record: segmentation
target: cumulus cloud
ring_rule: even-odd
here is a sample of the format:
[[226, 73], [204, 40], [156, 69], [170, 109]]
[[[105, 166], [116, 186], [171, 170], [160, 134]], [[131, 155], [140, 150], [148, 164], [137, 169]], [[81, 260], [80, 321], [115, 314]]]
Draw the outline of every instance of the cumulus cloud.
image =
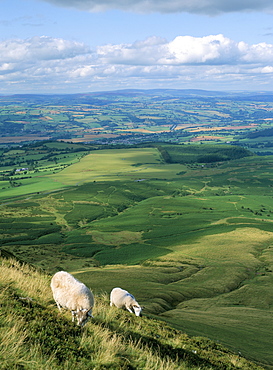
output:
[[[49, 75], [51, 73], [55, 70], [57, 65], [60, 66], [64, 60], [67, 67], [72, 60], [76, 61], [79, 55], [91, 56], [92, 54], [87, 47], [80, 43], [57, 38], [45, 37], [34, 37], [26, 40], [18, 39], [7, 40], [0, 43], [0, 76], [4, 74], [8, 76], [12, 79], [20, 78], [26, 74], [28, 79], [39, 74]], [[19, 71], [22, 74], [18, 74]]]
[[151, 64], [168, 65], [196, 65], [201, 64], [205, 65], [224, 64], [256, 63], [265, 62], [273, 62], [273, 45], [265, 43], [250, 45], [243, 42], [236, 42], [220, 34], [201, 37], [183, 36], [179, 36], [170, 42], [160, 38], [149, 38], [144, 41], [131, 44], [107, 45], [98, 48], [97, 54], [105, 63], [128, 64], [138, 64], [147, 65]]
[[250, 45], [242, 41], [238, 43], [220, 34], [202, 37], [178, 36], [170, 41], [157, 37], [152, 37], [129, 44], [113, 44], [98, 46], [96, 50], [91, 50], [82, 43], [56, 38], [42, 37], [8, 40], [0, 42], [0, 92], [12, 91], [16, 92], [14, 85], [21, 91], [43, 92], [58, 91], [69, 92], [124, 88], [136, 88], [165, 87], [180, 88], [184, 86], [208, 88], [213, 85], [220, 86], [222, 90], [227, 83], [232, 88], [246, 88], [248, 84], [257, 89], [266, 84], [273, 87], [273, 44], [262, 43]]
[[84, 53], [88, 52], [88, 49], [81, 43], [61, 39], [42, 36], [43, 37], [35, 37], [25, 40], [17, 39], [0, 42], [0, 61], [5, 62], [6, 61], [10, 62], [23, 61], [47, 60], [56, 59], [64, 59], [68, 58]]
[[104, 62], [122, 64], [138, 64], [142, 65], [159, 63], [160, 59], [168, 52], [168, 44], [167, 40], [157, 37], [150, 37], [143, 41], [138, 41], [132, 44], [106, 45], [97, 48], [97, 52], [99, 56]]
[[208, 0], [204, 1], [196, 0], [168, 0], [170, 1], [162, 0], [39, 0], [41, 1], [45, 1], [53, 4], [57, 6], [68, 7], [86, 11], [97, 12], [114, 9], [116, 9], [133, 12], [146, 13], [156, 12], [165, 13], [170, 13], [185, 12], [199, 14], [213, 15], [226, 12], [255, 11], [273, 12], [273, 4], [271, 0], [228, 0], [230, 1], [222, 0]]
[[273, 75], [273, 66], [266, 66], [261, 69], [261, 73], [272, 73]]

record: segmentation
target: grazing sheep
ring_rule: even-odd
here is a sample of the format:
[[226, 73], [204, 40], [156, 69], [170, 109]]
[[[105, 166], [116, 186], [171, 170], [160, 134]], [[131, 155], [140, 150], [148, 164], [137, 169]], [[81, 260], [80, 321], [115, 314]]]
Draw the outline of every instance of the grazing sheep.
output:
[[137, 316], [141, 316], [142, 307], [141, 307], [135, 299], [134, 296], [127, 291], [117, 287], [112, 290], [110, 296], [110, 306], [117, 306], [115, 307], [120, 308], [127, 309], [130, 313], [134, 313]]
[[92, 309], [94, 305], [94, 297], [92, 292], [82, 283], [67, 272], [63, 271], [58, 271], [52, 278], [51, 283], [51, 287], [54, 299], [56, 303], [59, 310], [61, 310], [61, 307], [65, 308], [71, 311], [72, 315], [72, 320], [73, 322], [76, 316], [77, 319], [77, 325], [84, 326], [92, 315]]

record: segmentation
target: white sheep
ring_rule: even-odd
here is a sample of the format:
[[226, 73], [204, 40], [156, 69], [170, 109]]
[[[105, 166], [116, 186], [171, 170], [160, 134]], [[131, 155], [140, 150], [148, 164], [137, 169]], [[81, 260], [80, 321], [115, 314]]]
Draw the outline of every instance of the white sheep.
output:
[[130, 313], [134, 313], [137, 316], [141, 316], [142, 308], [135, 299], [135, 297], [127, 291], [118, 287], [116, 287], [111, 291], [110, 296], [110, 306], [117, 306], [115, 307], [120, 308], [127, 309]]
[[84, 326], [92, 315], [92, 309], [94, 305], [94, 297], [92, 292], [82, 283], [73, 276], [67, 272], [63, 271], [58, 271], [52, 278], [50, 286], [52, 290], [53, 296], [59, 310], [61, 310], [61, 306], [62, 307], [71, 311], [72, 315], [72, 320], [73, 322], [76, 316], [77, 319], [77, 325]]

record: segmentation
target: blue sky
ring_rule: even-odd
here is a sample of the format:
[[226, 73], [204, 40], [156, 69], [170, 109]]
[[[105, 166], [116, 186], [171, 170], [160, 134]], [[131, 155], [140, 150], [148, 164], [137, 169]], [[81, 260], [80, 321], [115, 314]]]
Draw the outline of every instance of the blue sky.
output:
[[0, 94], [29, 93], [70, 93], [135, 88], [192, 88], [212, 90], [273, 90], [273, 0], [93, 0], [0, 0]]

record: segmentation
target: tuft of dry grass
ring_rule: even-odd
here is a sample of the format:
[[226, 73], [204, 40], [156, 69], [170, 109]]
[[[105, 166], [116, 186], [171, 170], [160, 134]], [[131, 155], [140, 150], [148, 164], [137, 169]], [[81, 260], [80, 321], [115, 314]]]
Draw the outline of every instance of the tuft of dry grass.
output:
[[17, 289], [22, 292], [25, 298], [29, 297], [40, 302], [47, 303], [52, 300], [52, 296], [51, 292], [49, 288], [50, 282], [51, 277], [47, 274], [25, 263], [21, 263], [21, 262], [15, 259], [2, 259], [0, 267], [0, 281], [4, 282], [5, 285], [13, 285]]

